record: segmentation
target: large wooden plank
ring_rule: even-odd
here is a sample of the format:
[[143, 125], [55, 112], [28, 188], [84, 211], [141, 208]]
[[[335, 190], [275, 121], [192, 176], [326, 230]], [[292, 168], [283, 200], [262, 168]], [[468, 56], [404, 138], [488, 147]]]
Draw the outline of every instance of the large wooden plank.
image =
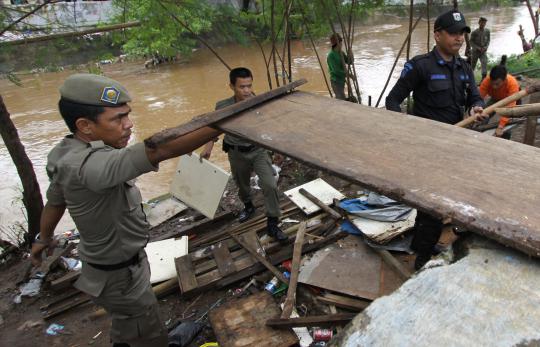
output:
[[265, 325], [266, 321], [279, 315], [279, 308], [271, 296], [265, 292], [261, 292], [242, 299], [230, 301], [209, 313], [209, 319], [216, 336], [219, 346], [228, 347], [256, 346], [267, 347], [282, 347], [296, 345], [298, 340], [291, 330], [275, 330]]
[[534, 256], [540, 256], [540, 214], [536, 212], [540, 202], [540, 180], [535, 176], [540, 170], [540, 149], [421, 118], [336, 100], [303, 92], [297, 92], [245, 112], [241, 116], [220, 123], [220, 127], [227, 132], [239, 136], [366, 187], [442, 218], [447, 218], [474, 231]]

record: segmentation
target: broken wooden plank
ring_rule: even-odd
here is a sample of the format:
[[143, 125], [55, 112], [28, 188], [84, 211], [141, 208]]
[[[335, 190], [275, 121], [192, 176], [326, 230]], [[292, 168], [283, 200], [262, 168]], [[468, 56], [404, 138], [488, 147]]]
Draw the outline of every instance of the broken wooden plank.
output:
[[291, 328], [296, 327], [332, 327], [336, 325], [344, 325], [351, 321], [357, 314], [351, 313], [339, 313], [337, 314], [325, 315], [283, 319], [279, 318], [271, 319], [267, 320], [266, 325], [274, 328], [283, 329]]
[[83, 294], [63, 304], [43, 312], [43, 319], [48, 320], [66, 312], [67, 311], [86, 303], [90, 302], [91, 298], [89, 295]]
[[298, 274], [300, 266], [302, 249], [304, 239], [304, 235], [306, 230], [306, 222], [302, 222], [297, 233], [294, 245], [293, 255], [291, 269], [291, 276], [288, 289], [286, 298], [281, 316], [281, 318], [290, 318], [293, 310], [295, 301], [296, 293], [296, 289], [298, 281]]
[[[218, 287], [223, 287], [258, 273], [266, 269], [261, 263], [256, 263], [235, 274], [222, 279], [217, 284]], [[348, 234], [341, 232], [331, 235], [322, 240], [319, 240], [312, 243], [306, 243], [302, 249], [302, 254], [308, 253], [333, 243], [347, 236]], [[269, 260], [272, 264], [276, 265], [286, 260], [290, 259], [293, 251], [292, 246], [288, 245], [276, 253], [269, 256]]]
[[243, 240], [242, 236], [238, 236], [231, 233], [230, 235], [245, 249], [259, 262], [261, 263], [271, 272], [283, 283], [289, 284], [289, 280], [285, 277], [281, 271], [280, 271], [265, 258], [261, 255]]
[[230, 252], [227, 246], [222, 242], [220, 242], [212, 246], [212, 252], [218, 269], [221, 276], [226, 276], [232, 273], [236, 272], [236, 267], [234, 266], [234, 262]]
[[[450, 217], [452, 222], [466, 227], [470, 230], [535, 256], [540, 256], [540, 216], [535, 209], [540, 203], [540, 182], [533, 173], [540, 172], [540, 149], [500, 139], [430, 120], [350, 103], [341, 102], [303, 92], [296, 92], [245, 112], [238, 117], [220, 123], [219, 127], [227, 132], [341, 177], [440, 218]], [[502, 157], [505, 164], [493, 171], [493, 163], [500, 162]], [[290, 126], [290, 114], [294, 114], [295, 127]], [[340, 135], [336, 145], [336, 134]]]
[[167, 142], [202, 128], [208, 126], [244, 111], [264, 102], [283, 95], [291, 91], [301, 85], [307, 83], [307, 79], [301, 79], [288, 84], [242, 101], [218, 110], [201, 115], [194, 118], [189, 122], [174, 128], [166, 129], [144, 140], [145, 145], [149, 148], [155, 148], [159, 145]]
[[359, 312], [366, 308], [371, 302], [367, 301], [334, 294], [328, 293], [321, 296], [316, 296], [317, 300], [325, 304], [334, 305], [338, 307]]
[[77, 280], [82, 272], [79, 270], [75, 271], [71, 271], [66, 274], [63, 276], [50, 282], [50, 289], [56, 291], [65, 289], [71, 286], [73, 282]]
[[191, 290], [197, 288], [198, 284], [197, 280], [195, 276], [194, 269], [191, 259], [190, 254], [181, 257], [175, 258], [175, 264], [178, 276], [178, 280], [180, 288], [183, 293]]
[[45, 259], [39, 267], [34, 269], [32, 273], [40, 272], [44, 275], [47, 275], [57, 264], [61, 257], [67, 255], [76, 247], [75, 243], [68, 243], [64, 248], [58, 247], [53, 250], [53, 254]]
[[279, 308], [271, 296], [264, 292], [262, 292], [237, 300], [232, 300], [213, 310], [209, 314], [209, 319], [220, 347], [237, 347], [252, 346], [271, 347], [292, 346], [297, 344], [298, 340], [294, 333], [289, 330], [285, 330], [277, 331], [265, 325], [266, 321], [271, 318], [279, 315]]

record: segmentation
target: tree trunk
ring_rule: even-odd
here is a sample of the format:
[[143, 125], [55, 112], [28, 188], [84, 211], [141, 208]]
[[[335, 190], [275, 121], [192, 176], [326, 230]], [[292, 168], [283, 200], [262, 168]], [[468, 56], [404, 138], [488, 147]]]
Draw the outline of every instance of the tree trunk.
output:
[[16, 128], [12, 121], [0, 94], [0, 133], [5, 144], [16, 167], [22, 183], [23, 191], [23, 202], [27, 212], [28, 228], [25, 240], [29, 246], [39, 232], [40, 217], [43, 207], [43, 203], [38, 181], [35, 174], [32, 163], [28, 157], [21, 142]]

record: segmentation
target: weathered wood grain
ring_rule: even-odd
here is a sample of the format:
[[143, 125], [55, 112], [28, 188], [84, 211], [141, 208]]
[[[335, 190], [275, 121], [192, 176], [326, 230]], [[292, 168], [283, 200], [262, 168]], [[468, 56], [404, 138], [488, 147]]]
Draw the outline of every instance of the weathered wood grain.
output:
[[336, 100], [303, 92], [295, 92], [220, 123], [220, 127], [225, 131], [322, 169], [439, 217], [449, 217], [453, 222], [467, 227], [471, 230], [534, 256], [540, 256], [540, 214], [536, 211], [540, 203], [540, 180], [536, 177], [540, 169], [540, 149], [421, 118]]

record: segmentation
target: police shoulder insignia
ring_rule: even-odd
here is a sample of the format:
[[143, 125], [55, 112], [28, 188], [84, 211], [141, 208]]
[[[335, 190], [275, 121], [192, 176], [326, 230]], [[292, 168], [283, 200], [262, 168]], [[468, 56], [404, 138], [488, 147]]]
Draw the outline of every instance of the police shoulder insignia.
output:
[[114, 87], [110, 86], [112, 87], [106, 87], [104, 88], [102, 93], [101, 100], [102, 101], [113, 104], [117, 104], [120, 95], [120, 91]]
[[458, 12], [454, 12], [453, 15], [455, 21], [461, 21], [461, 14]]
[[406, 62], [408, 63], [405, 63], [404, 67], [401, 73], [401, 78], [404, 78], [409, 72], [413, 70], [413, 66], [410, 62]]

